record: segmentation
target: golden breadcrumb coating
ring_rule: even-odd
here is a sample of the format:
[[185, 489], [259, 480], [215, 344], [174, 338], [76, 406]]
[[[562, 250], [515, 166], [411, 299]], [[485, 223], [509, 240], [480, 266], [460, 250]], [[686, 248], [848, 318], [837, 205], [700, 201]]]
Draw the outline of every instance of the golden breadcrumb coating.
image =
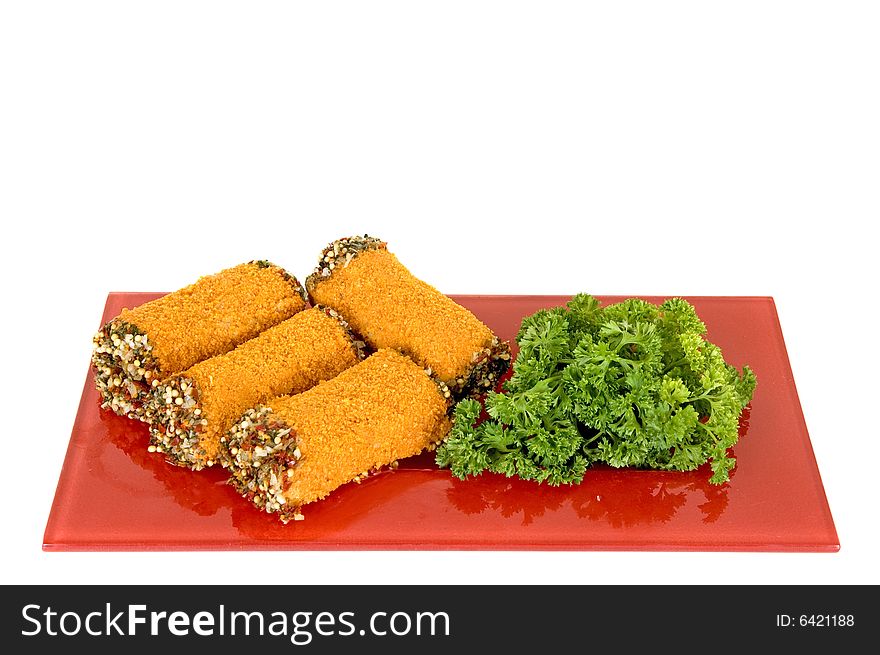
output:
[[130, 310], [124, 308], [118, 319], [134, 326], [147, 335], [153, 347], [153, 355], [158, 361], [164, 375], [176, 374], [209, 357], [226, 352], [305, 308], [306, 304], [289, 276], [279, 267], [248, 262], [202, 278], [190, 286]]
[[339, 486], [396, 461], [416, 454], [444, 438], [452, 425], [447, 413], [449, 403], [441, 387], [418, 365], [396, 351], [383, 349], [334, 378], [298, 395], [276, 398], [244, 415], [228, 434], [223, 464], [232, 470], [233, 483], [240, 492], [268, 511], [277, 511], [285, 518], [295, 516], [299, 506], [323, 498]]
[[200, 279], [195, 284], [133, 309], [126, 309], [102, 327], [94, 337], [92, 358], [96, 386], [102, 398], [102, 406], [127, 417], [150, 421], [145, 405], [152, 391], [164, 379], [210, 357], [227, 352], [239, 344], [305, 308], [304, 291], [298, 281], [280, 268], [263, 260], [240, 265]]
[[479, 353], [493, 347], [493, 332], [470, 312], [428, 284], [415, 277], [385, 247], [360, 252], [345, 265], [341, 264], [327, 277], [310, 278], [309, 291], [312, 301], [332, 307], [345, 316], [355, 330], [374, 348], [393, 348], [408, 355], [420, 365], [430, 368], [442, 380], [453, 387], [457, 378], [466, 377]]
[[299, 313], [244, 343], [228, 353], [205, 360], [160, 385], [153, 394], [148, 412], [151, 418], [151, 443], [178, 464], [199, 469], [216, 461], [221, 437], [245, 410], [276, 396], [300, 393], [356, 364], [360, 359], [360, 352], [340, 319], [330, 316], [325, 309], [316, 307]]

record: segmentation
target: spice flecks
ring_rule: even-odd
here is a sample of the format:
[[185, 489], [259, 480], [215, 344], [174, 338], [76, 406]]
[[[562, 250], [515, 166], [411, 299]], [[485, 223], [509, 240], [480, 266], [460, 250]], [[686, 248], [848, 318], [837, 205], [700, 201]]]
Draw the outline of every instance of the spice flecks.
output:
[[96, 386], [102, 398], [102, 407], [111, 409], [118, 414], [141, 420], [146, 420], [143, 407], [145, 398], [161, 376], [157, 359], [152, 355], [153, 347], [147, 336], [135, 326], [119, 319], [114, 319], [105, 325], [93, 338], [92, 364], [94, 365]]
[[295, 468], [302, 457], [295, 433], [290, 426], [274, 417], [270, 407], [260, 405], [247, 411], [227, 433], [221, 449], [221, 465], [231, 471], [230, 482], [238, 492], [267, 513], [278, 513], [282, 521], [298, 520], [299, 508], [288, 506], [284, 493], [289, 478], [295, 475]]

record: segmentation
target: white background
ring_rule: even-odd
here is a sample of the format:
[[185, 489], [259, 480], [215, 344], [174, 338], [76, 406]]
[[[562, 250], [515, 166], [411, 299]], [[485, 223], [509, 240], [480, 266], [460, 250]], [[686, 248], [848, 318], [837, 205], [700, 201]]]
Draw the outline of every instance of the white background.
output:
[[[878, 582], [878, 341], [876, 223], [880, 214], [880, 13], [873, 2], [442, 2], [175, 2], [8, 2], [0, 10], [0, 201], [3, 301], [2, 340], [3, 582], [139, 582], [210, 581], [212, 571], [239, 571], [241, 582]], [[537, 293], [774, 295], [811, 437], [841, 540], [839, 554], [583, 553], [153, 553], [45, 554], [41, 541], [106, 294], [110, 290], [171, 290], [238, 261], [266, 257], [304, 277], [325, 242], [357, 231], [380, 235], [416, 274], [449, 293]]]

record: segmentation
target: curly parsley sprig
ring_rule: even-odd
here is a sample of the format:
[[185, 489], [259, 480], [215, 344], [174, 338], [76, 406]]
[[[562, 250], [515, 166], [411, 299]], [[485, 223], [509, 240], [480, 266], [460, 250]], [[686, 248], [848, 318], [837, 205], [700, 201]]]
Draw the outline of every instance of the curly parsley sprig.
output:
[[705, 340], [706, 327], [688, 302], [676, 297], [657, 306], [635, 298], [603, 308], [590, 294], [579, 294], [563, 308], [542, 310], [524, 319], [517, 337], [520, 350], [503, 393], [489, 393], [485, 405], [490, 418], [479, 423], [481, 407], [477, 400], [462, 400], [456, 407], [454, 424], [448, 440], [438, 448], [437, 463], [461, 479], [487, 471], [555, 485], [580, 482], [589, 464], [603, 462], [615, 467], [635, 467], [688, 471], [710, 461], [712, 484], [725, 483], [736, 461], [727, 452], [737, 441], [740, 415], [753, 396], [757, 378], [747, 365], [741, 373], [724, 361], [720, 348]]

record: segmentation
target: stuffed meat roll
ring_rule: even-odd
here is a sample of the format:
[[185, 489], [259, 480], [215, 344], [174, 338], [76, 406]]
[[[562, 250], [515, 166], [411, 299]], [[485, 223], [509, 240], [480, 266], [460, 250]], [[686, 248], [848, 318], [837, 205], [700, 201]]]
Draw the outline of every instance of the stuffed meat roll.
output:
[[365, 236], [344, 238], [332, 243], [323, 251], [317, 269], [306, 280], [307, 291], [313, 302], [332, 307], [342, 313], [372, 349], [391, 348], [400, 351], [431, 371], [449, 386], [455, 396], [480, 393], [492, 387], [510, 363], [509, 343], [499, 341], [492, 331], [469, 311], [410, 273], [379, 239]]
[[289, 318], [306, 307], [304, 291], [298, 281], [281, 268], [264, 261], [243, 264], [200, 279], [194, 284], [133, 309], [125, 309], [95, 334], [92, 359], [97, 387], [102, 397], [103, 405], [120, 414], [146, 421], [143, 409], [144, 403], [151, 390], [167, 377], [182, 372], [200, 361], [227, 352], [272, 326]]
[[151, 423], [149, 449], [165, 454], [170, 462], [196, 470], [213, 465], [217, 459], [220, 439], [245, 410], [276, 396], [300, 393], [356, 364], [362, 357], [362, 343], [353, 335], [345, 322], [334, 310], [316, 307], [299, 313], [225, 354], [202, 361], [185, 371], [162, 381], [154, 391], [146, 409]]
[[276, 398], [255, 407], [241, 416], [224, 438], [220, 461], [231, 471], [231, 482], [239, 492], [264, 511], [277, 514], [284, 520], [301, 518], [300, 507], [325, 497], [344, 483], [356, 480], [434, 445], [446, 435], [450, 427], [448, 412], [451, 394], [446, 385], [430, 377], [424, 369], [396, 351], [381, 350], [334, 378], [298, 395]]

